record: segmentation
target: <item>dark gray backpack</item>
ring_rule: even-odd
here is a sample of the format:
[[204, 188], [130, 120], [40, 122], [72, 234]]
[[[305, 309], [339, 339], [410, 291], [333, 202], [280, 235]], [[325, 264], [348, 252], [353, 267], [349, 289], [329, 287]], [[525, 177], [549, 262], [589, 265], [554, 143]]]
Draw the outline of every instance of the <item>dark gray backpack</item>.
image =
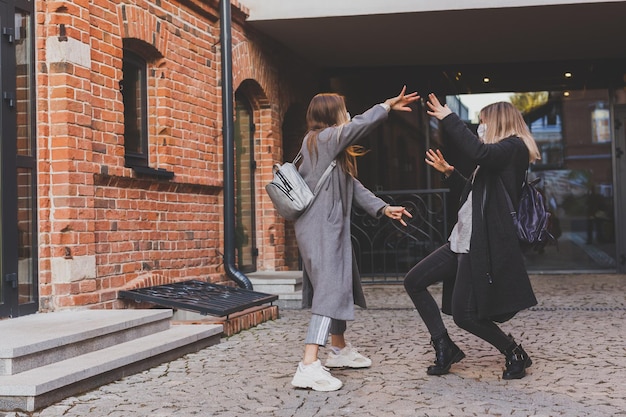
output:
[[[505, 188], [505, 193], [510, 211], [517, 233], [519, 241], [523, 248], [530, 248], [537, 251], [542, 250], [548, 243], [557, 243], [556, 239], [549, 230], [550, 224], [550, 214], [545, 203], [545, 198], [536, 185], [542, 179], [539, 177], [529, 182], [528, 179], [528, 173], [526, 173], [526, 177], [523, 184], [518, 207], [514, 208], [508, 193]], [[503, 188], [504, 188], [501, 178], [498, 178]]]

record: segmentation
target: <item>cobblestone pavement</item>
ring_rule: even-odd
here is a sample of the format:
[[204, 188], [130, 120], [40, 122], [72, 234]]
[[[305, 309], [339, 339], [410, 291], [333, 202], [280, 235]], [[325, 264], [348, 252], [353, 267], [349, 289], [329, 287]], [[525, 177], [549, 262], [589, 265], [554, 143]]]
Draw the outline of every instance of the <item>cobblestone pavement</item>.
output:
[[[525, 379], [502, 381], [503, 357], [494, 348], [460, 329], [446, 316], [450, 334], [468, 356], [452, 368], [452, 373], [441, 377], [427, 376], [424, 369], [435, 359], [426, 329], [419, 319], [401, 285], [366, 286], [369, 310], [359, 310], [355, 322], [350, 324], [345, 337], [374, 361], [371, 368], [358, 370], [334, 370], [333, 374], [344, 381], [344, 387], [337, 392], [323, 393], [292, 388], [290, 382], [303, 349], [302, 344], [310, 312], [299, 310], [281, 310], [281, 318], [225, 339], [219, 344], [75, 397], [68, 398], [33, 414], [37, 417], [105, 416], [109, 417], [212, 416], [234, 417], [247, 416], [529, 416], [626, 416], [626, 275], [538, 275], [531, 278], [540, 303], [537, 307], [523, 312], [502, 326], [503, 330], [511, 332], [531, 355], [533, 363]], [[10, 413], [11, 417], [22, 417], [21, 413]]]

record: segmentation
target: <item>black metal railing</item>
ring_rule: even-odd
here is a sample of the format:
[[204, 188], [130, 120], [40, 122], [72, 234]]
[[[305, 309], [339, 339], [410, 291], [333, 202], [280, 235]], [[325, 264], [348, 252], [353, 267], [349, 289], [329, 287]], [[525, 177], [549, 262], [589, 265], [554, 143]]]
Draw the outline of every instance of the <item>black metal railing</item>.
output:
[[449, 189], [433, 189], [431, 190], [408, 190], [377, 192], [376, 195], [392, 205], [398, 205], [406, 207], [413, 217], [406, 220], [407, 226], [403, 226], [398, 222], [385, 217], [374, 219], [358, 208], [353, 209], [351, 236], [357, 262], [363, 283], [386, 283], [401, 282], [406, 272], [419, 261], [443, 244], [448, 236], [446, 199]]

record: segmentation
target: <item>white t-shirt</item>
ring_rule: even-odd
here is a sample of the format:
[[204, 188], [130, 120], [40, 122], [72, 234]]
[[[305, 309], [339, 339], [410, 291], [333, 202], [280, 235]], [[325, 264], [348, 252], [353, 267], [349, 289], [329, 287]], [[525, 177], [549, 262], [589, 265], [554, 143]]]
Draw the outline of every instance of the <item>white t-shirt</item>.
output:
[[472, 193], [471, 190], [466, 200], [459, 210], [457, 222], [454, 227], [449, 238], [450, 246], [451, 250], [455, 253], [469, 253], [470, 244], [472, 229]]
[[[459, 210], [457, 222], [454, 227], [449, 238], [450, 246], [451, 250], [455, 253], [469, 253], [472, 230], [472, 191], [470, 191], [466, 200]], [[480, 167], [478, 165], [472, 174], [471, 179], [472, 185]]]

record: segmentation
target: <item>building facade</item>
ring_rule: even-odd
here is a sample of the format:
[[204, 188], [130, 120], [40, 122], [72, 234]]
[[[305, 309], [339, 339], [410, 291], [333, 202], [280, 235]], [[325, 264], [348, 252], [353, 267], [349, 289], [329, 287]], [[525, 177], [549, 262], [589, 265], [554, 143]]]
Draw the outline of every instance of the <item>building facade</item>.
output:
[[[119, 308], [124, 303], [116, 298], [118, 289], [196, 279], [217, 282], [227, 282], [222, 265], [223, 239], [223, 155], [221, 98], [219, 2], [199, 0], [167, 1], [36, 1], [2, 1], [2, 86], [4, 95], [2, 125], [2, 277], [0, 316], [11, 316], [76, 307]], [[238, 124], [249, 130], [238, 135], [238, 186], [256, 200], [246, 206], [246, 197], [238, 194], [238, 224], [246, 235], [246, 218], [254, 219], [254, 264], [245, 260], [249, 268], [284, 269], [283, 225], [260, 186], [271, 177], [272, 164], [282, 159], [282, 121], [290, 106], [305, 102], [316, 87], [315, 69], [269, 38], [246, 27], [247, 8], [237, 3], [232, 3], [232, 57]]]
[[[229, 281], [224, 270], [224, 181], [220, 13], [219, 0], [178, 0], [52, 1], [0, 0], [2, 95], [0, 166], [2, 200], [0, 318], [68, 308], [127, 308], [117, 297], [118, 290], [195, 279], [221, 283]], [[450, 97], [487, 92], [549, 91], [559, 103], [530, 121], [545, 138], [545, 157], [558, 172], [545, 177], [559, 185], [566, 170], [594, 171], [599, 179], [590, 189], [604, 197], [606, 219], [590, 218], [575, 202], [558, 206], [567, 217], [566, 232], [576, 233], [592, 223], [591, 238], [602, 238], [613, 263], [610, 270], [625, 271], [626, 227], [615, 214], [626, 207], [623, 124], [626, 120], [624, 25], [618, 22], [626, 2], [516, 1], [435, 2], [315, 1], [244, 0], [232, 3], [232, 47], [235, 130], [235, 199], [237, 267], [243, 272], [293, 270], [299, 267], [293, 231], [275, 212], [262, 187], [272, 178], [272, 164], [294, 157], [304, 133], [304, 114], [310, 97], [323, 90], [345, 94], [352, 115], [396, 93], [405, 84], [424, 95], [431, 91]], [[439, 185], [422, 162], [425, 147], [446, 144], [419, 104], [413, 113], [392, 118], [366, 141], [372, 152], [362, 159], [361, 178], [372, 190], [429, 189]], [[513, 21], [524, 23], [524, 36], [510, 29]], [[575, 269], [564, 260], [553, 269]], [[564, 81], [562, 73], [571, 71], [575, 75]]]
[[[540, 95], [545, 101], [524, 114], [540, 145], [543, 159], [531, 167], [531, 175], [541, 177], [559, 237], [559, 246], [546, 248], [544, 252], [527, 254], [527, 266], [534, 273], [626, 272], [626, 224], [618, 214], [626, 207], [625, 115], [626, 101], [626, 29], [620, 19], [626, 12], [625, 1], [517, 0], [510, 1], [482, 0], [428, 2], [333, 0], [306, 1], [285, 3], [278, 0], [244, 0], [251, 12], [247, 23], [321, 65], [328, 82], [328, 88], [346, 95], [350, 112], [354, 115], [404, 84], [423, 95], [433, 92], [451, 104], [491, 93], [519, 99]], [[434, 190], [442, 185], [422, 161], [425, 149], [439, 146], [458, 169], [468, 164], [449, 148], [436, 123], [424, 116], [423, 106], [416, 106], [415, 111], [376, 137], [368, 138], [363, 144], [372, 151], [360, 161], [360, 180], [386, 198], [411, 205], [425, 227], [417, 234], [371, 244], [382, 229], [366, 234], [367, 223], [353, 225], [362, 236], [357, 238], [358, 255], [380, 253], [379, 265], [402, 264], [395, 275], [402, 280], [402, 271], [447, 238], [445, 228], [454, 223], [456, 197], [451, 191], [444, 200], [449, 212], [436, 212], [424, 190]], [[447, 226], [431, 223], [429, 218], [448, 218]], [[470, 114], [466, 121], [471, 129], [476, 127]], [[373, 266], [370, 270], [379, 273], [388, 268]]]

